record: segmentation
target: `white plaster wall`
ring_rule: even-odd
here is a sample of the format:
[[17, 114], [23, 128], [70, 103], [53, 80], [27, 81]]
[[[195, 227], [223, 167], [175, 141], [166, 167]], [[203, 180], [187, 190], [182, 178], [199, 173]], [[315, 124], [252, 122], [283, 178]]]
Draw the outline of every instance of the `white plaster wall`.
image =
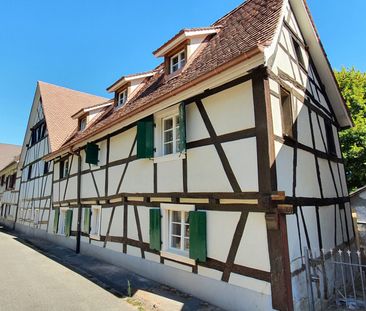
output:
[[108, 195], [113, 195], [117, 193], [117, 189], [122, 175], [124, 170], [125, 164], [121, 164], [123, 165], [114, 166], [109, 168], [108, 171]]
[[[302, 249], [300, 249], [300, 242], [298, 232], [297, 221], [295, 213], [294, 215], [286, 215], [287, 233], [288, 233], [287, 238], [288, 238], [289, 254], [290, 266], [291, 272], [301, 268], [303, 263], [302, 258]], [[301, 247], [303, 246], [302, 244]]]
[[270, 267], [268, 247], [267, 232], [265, 218], [265, 213], [249, 213], [246, 225], [244, 231], [243, 236], [240, 243], [235, 261], [235, 263], [241, 265], [246, 266], [265, 271], [270, 271]]
[[298, 150], [297, 173], [296, 194], [300, 197], [320, 197], [320, 193], [318, 183], [316, 172], [316, 168], [315, 164], [314, 155], [308, 152], [302, 150]]
[[258, 174], [256, 144], [256, 138], [249, 138], [226, 143], [222, 144], [223, 148], [242, 191], [258, 191]]
[[197, 107], [195, 103], [193, 103], [186, 106], [186, 138], [187, 142], [188, 142], [194, 141], [202, 139], [210, 137], [209, 136], [208, 132], [204, 123]]
[[220, 135], [245, 129], [255, 127], [253, 98], [252, 89], [252, 82], [249, 81], [206, 98], [202, 101], [217, 135]]
[[121, 192], [134, 193], [153, 193], [153, 160], [141, 159], [143, 160], [137, 160], [130, 163], [128, 168], [121, 188]]
[[276, 161], [277, 179], [278, 186], [277, 187], [279, 191], [285, 191], [286, 195], [291, 196], [293, 195], [293, 191], [292, 187], [293, 181], [293, 148], [289, 147], [278, 142], [275, 142]]
[[311, 135], [310, 122], [309, 118], [308, 109], [306, 106], [299, 102], [298, 103], [299, 112], [297, 120], [298, 132], [298, 141], [303, 144], [310, 147], [314, 147], [313, 146]]
[[190, 192], [232, 192], [233, 190], [228, 180], [218, 155], [214, 146], [210, 145], [210, 146], [201, 147], [187, 150], [187, 168], [188, 190]]
[[[127, 158], [129, 154], [137, 132], [136, 127], [133, 127], [127, 131], [115, 136], [111, 137], [110, 142], [110, 157], [109, 161], [112, 162], [122, 159]], [[136, 152], [132, 153], [135, 154]]]
[[[279, 98], [275, 97], [276, 96], [271, 95], [271, 105], [273, 124], [273, 129], [274, 135], [276, 135], [280, 137], [282, 137], [282, 126], [281, 109], [280, 102]], [[276, 93], [278, 93], [278, 84], [277, 86]]]
[[[207, 257], [215, 259], [223, 262], [227, 262], [226, 261], [230, 248], [235, 231], [237, 225], [240, 218], [240, 212], [230, 212], [226, 213], [218, 211], [207, 211]], [[222, 230], [218, 230], [218, 228], [225, 228], [225, 234], [223, 234]]]
[[157, 164], [157, 188], [158, 192], [183, 192], [183, 169], [182, 160], [178, 159], [169, 161], [161, 162]]
[[134, 239], [135, 240], [139, 240], [138, 235], [137, 227], [134, 210], [134, 207], [130, 205], [128, 205], [128, 212], [127, 221], [128, 225], [127, 230], [128, 238]]
[[[111, 236], [123, 236], [123, 206], [116, 206], [113, 219], [111, 226], [110, 233]], [[121, 249], [121, 245], [119, 244], [120, 245], [120, 249]], [[107, 243], [107, 244], [108, 245], [110, 242]]]

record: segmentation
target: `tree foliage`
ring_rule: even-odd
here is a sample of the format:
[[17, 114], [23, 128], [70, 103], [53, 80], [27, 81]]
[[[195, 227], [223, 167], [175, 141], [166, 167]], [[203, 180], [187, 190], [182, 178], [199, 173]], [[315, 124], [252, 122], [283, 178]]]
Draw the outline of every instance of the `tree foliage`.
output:
[[366, 73], [358, 71], [354, 68], [348, 69], [342, 68], [341, 72], [336, 70], [335, 75], [338, 81], [342, 94], [346, 101], [351, 113], [353, 121], [355, 125], [353, 128], [347, 129], [340, 132], [340, 141], [345, 162], [346, 175], [348, 187], [350, 191], [366, 185]]

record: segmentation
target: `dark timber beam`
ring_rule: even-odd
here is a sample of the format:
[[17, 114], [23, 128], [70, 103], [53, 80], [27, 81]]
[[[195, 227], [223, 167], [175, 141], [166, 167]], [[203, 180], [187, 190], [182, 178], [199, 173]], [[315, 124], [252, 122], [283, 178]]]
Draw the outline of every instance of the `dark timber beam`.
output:
[[[259, 67], [253, 71], [253, 76], [252, 81], [256, 130], [257, 150], [258, 172], [258, 181], [260, 197], [258, 202], [259, 208], [266, 209], [275, 209], [274, 203], [269, 199], [268, 194], [277, 191], [277, 179], [275, 157], [273, 125], [270, 98], [269, 78], [267, 68], [263, 67]], [[277, 213], [266, 213], [266, 220], [268, 245], [271, 273], [272, 307], [279, 310], [293, 310], [290, 268], [287, 235], [286, 215]]]
[[81, 165], [82, 167], [81, 159], [81, 155], [79, 151], [78, 158], [78, 166], [77, 185], [77, 195], [78, 211], [77, 226], [76, 245], [76, 253], [80, 253], [81, 232], [81, 224], [82, 214], [81, 195]]

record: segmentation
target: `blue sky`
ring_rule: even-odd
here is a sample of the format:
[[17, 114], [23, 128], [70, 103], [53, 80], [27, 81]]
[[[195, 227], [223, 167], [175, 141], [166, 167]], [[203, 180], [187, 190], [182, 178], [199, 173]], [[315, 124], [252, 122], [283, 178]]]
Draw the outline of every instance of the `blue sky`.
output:
[[[182, 28], [187, 27], [207, 26], [240, 4], [242, 0], [213, 1], [209, 0], [186, 0], [183, 6], [168, 6], [167, 1], [157, 0], [124, 1], [120, 0], [64, 0], [60, 1], [38, 0], [0, 0], [0, 142], [7, 143], [22, 144], [25, 129], [33, 98], [37, 80], [48, 82], [101, 96], [109, 96], [104, 89], [121, 76], [154, 68], [159, 62], [151, 53]], [[364, 57], [366, 46], [363, 36], [366, 29], [366, 20], [363, 15], [366, 10], [366, 0], [352, 0], [352, 5], [347, 5], [342, 0], [308, 0], [315, 22], [332, 65], [337, 68], [354, 66], [366, 72]]]

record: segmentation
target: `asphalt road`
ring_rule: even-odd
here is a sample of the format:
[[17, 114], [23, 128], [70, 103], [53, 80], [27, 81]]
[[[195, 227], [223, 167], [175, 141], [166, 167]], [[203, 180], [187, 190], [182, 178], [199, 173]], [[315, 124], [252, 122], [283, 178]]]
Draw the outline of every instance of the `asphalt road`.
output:
[[43, 310], [51, 311], [66, 310], [71, 311], [96, 310], [100, 311], [115, 310], [137, 310], [122, 299], [117, 297], [93, 283], [82, 276], [68, 269], [20, 242], [12, 236], [0, 231], [0, 311], [7, 311], [30, 310], [34, 311]]

